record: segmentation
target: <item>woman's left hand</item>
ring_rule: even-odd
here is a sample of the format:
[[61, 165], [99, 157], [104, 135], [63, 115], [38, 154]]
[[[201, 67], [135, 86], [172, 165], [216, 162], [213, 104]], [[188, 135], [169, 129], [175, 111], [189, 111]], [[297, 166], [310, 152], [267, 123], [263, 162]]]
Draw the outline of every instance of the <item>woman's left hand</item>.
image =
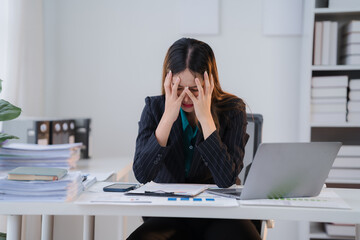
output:
[[198, 97], [195, 97], [191, 91], [187, 88], [185, 88], [186, 94], [189, 96], [193, 103], [196, 116], [200, 123], [202, 128], [205, 140], [213, 131], [217, 130], [215, 124], [211, 114], [212, 94], [214, 87], [213, 76], [210, 80], [208, 74], [205, 70], [204, 76], [204, 80], [205, 84], [204, 88], [202, 87], [199, 79], [195, 77], [195, 82], [197, 86], [199, 92]]

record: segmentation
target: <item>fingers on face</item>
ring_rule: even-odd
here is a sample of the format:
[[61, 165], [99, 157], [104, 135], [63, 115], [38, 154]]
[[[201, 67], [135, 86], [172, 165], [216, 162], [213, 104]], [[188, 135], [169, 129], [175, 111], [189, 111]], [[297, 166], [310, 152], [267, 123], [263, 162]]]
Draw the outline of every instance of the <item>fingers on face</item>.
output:
[[194, 103], [196, 100], [197, 100], [195, 96], [193, 94], [189, 89], [190, 88], [186, 87], [185, 88], [183, 92], [184, 93], [186, 93], [190, 98]]
[[211, 94], [214, 88], [214, 79], [212, 74], [211, 74], [209, 79], [209, 76], [207, 72], [208, 71], [205, 71], [204, 76], [205, 84], [205, 88], [207, 93]]
[[171, 69], [167, 74], [164, 82], [164, 86], [165, 92], [166, 94], [170, 94], [170, 85], [172, 77], [172, 74]]
[[176, 94], [177, 96], [177, 92], [180, 81], [180, 77], [177, 77], [175, 80], [175, 82], [173, 86], [172, 87], [172, 92]]
[[198, 91], [200, 97], [203, 96], [204, 91], [202, 85], [201, 87], [201, 83], [199, 79], [197, 78], [195, 78], [195, 81]]
[[181, 101], [182, 101], [185, 96], [186, 92], [185, 90], [180, 93], [182, 94], [180, 94], [178, 99]]
[[210, 87], [211, 93], [213, 91], [214, 87], [214, 79], [212, 74], [211, 73]]

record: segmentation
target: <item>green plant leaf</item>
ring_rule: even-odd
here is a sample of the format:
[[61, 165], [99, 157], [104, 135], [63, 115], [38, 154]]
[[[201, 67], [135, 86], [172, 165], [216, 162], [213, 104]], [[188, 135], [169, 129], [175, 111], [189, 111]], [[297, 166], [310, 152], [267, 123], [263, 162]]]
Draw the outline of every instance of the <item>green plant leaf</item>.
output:
[[14, 119], [18, 117], [21, 113], [21, 108], [19, 108], [6, 101], [2, 99], [0, 101], [0, 121], [5, 121]]
[[4, 81], [0, 79], [0, 94], [2, 91], [2, 81]]
[[18, 137], [4, 133], [0, 133], [0, 144], [4, 142], [5, 140], [12, 139], [19, 139]]

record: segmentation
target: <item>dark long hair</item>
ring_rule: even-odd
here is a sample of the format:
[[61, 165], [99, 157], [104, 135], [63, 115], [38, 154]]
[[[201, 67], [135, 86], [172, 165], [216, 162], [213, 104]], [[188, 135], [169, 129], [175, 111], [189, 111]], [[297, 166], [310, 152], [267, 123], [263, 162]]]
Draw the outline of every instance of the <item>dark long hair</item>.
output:
[[164, 83], [167, 73], [171, 70], [173, 75], [181, 72], [187, 69], [194, 74], [200, 75], [202, 79], [206, 70], [210, 77], [212, 74], [214, 82], [214, 89], [212, 95], [211, 111], [217, 130], [220, 126], [219, 121], [219, 117], [222, 112], [232, 110], [245, 112], [245, 104], [236, 96], [223, 91], [220, 85], [215, 57], [214, 53], [209, 45], [201, 41], [190, 38], [181, 38], [171, 45], [168, 50], [164, 60], [162, 78], [162, 94], [165, 94]]

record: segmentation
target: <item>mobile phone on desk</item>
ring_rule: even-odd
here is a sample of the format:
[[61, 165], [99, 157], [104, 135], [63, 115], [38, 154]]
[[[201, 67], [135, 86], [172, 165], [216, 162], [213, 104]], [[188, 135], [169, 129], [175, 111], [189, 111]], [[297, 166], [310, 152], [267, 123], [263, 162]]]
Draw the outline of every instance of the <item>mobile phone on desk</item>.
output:
[[130, 183], [115, 183], [104, 187], [103, 190], [103, 191], [108, 192], [126, 192], [135, 189], [139, 186], [138, 184]]

